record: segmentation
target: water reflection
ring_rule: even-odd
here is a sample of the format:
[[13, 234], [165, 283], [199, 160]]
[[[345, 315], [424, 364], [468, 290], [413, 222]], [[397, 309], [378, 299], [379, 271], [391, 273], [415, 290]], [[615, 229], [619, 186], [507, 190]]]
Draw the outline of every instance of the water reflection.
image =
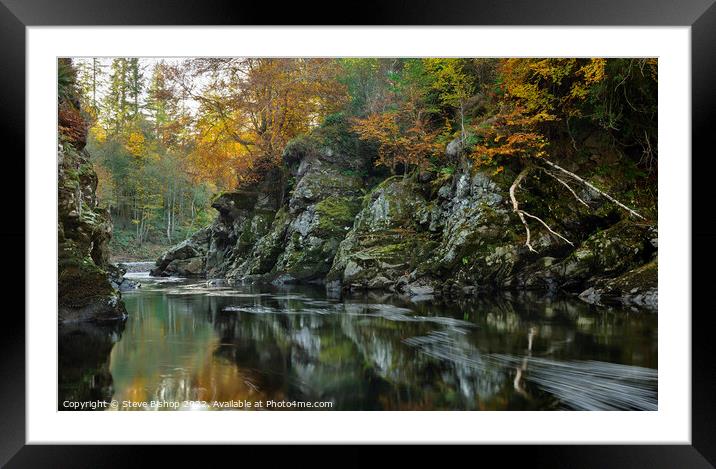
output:
[[114, 344], [120, 339], [124, 326], [123, 322], [107, 324], [67, 324], [59, 326], [58, 335], [58, 410], [68, 410], [62, 404], [67, 401], [78, 402], [105, 401], [110, 400], [113, 394], [113, 381], [109, 366], [109, 356]]
[[296, 288], [277, 290], [210, 288], [201, 283], [162, 278], [161, 283], [145, 280], [143, 289], [124, 295], [130, 315], [123, 335], [111, 350], [109, 371], [113, 380], [113, 398], [120, 401], [219, 401], [264, 400], [331, 401], [335, 410], [445, 410], [656, 409], [657, 319], [652, 313], [596, 308], [569, 298], [548, 299], [533, 295], [490, 296], [474, 301], [443, 303], [432, 301], [413, 302], [388, 295], [372, 294], [340, 300], [328, 298], [321, 289]]

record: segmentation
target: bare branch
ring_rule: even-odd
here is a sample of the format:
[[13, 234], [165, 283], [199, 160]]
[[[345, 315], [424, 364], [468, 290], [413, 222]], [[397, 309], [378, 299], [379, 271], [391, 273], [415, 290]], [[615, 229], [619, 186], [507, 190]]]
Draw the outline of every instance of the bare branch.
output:
[[522, 209], [522, 213], [526, 216], [530, 217], [539, 221], [547, 230], [567, 243], [572, 246], [574, 246], [574, 244], [566, 238], [553, 230], [552, 230], [550, 226], [540, 218], [529, 213], [523, 210]]
[[580, 177], [574, 173], [565, 169], [558, 165], [544, 158], [540, 161], [543, 161], [550, 166], [570, 176], [583, 184], [606, 198], [617, 205], [636, 217], [640, 219], [645, 220], [645, 218], [634, 210], [628, 207], [610, 195], [603, 191], [597, 188], [593, 185], [584, 179]]
[[576, 199], [578, 201], [585, 206], [591, 209], [591, 208], [583, 199], [578, 196], [571, 186], [564, 181], [558, 177], [553, 173], [550, 172], [543, 169], [544, 172], [555, 179], [569, 190]]
[[531, 168], [524, 168], [518, 175], [511, 186], [509, 190], [510, 198], [513, 206], [513, 210], [519, 217], [522, 223], [525, 228], [526, 234], [526, 239], [525, 246], [532, 252], [538, 252], [531, 246], [531, 235], [529, 227], [525, 219], [523, 212], [519, 208], [519, 204], [515, 196], [515, 191], [516, 189], [524, 178], [529, 172]]
[[519, 208], [519, 204], [515, 195], [515, 192], [524, 178], [528, 175], [532, 168], [530, 167], [525, 167], [518, 175], [511, 186], [509, 192], [514, 212], [518, 215], [526, 231], [526, 239], [525, 246], [532, 252], [537, 252], [531, 244], [531, 232], [525, 217], [529, 217], [538, 221], [551, 233], [564, 241], [569, 245], [574, 246], [572, 242], [552, 229], [544, 220]]

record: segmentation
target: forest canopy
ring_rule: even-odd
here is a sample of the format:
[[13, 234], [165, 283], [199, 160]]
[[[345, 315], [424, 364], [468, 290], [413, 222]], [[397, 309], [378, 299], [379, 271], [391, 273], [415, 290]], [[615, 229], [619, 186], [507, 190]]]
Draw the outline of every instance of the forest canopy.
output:
[[[331, 126], [351, 148], [372, 153], [375, 174], [402, 174], [450, 171], [455, 164], [446, 157], [445, 146], [451, 142], [477, 166], [499, 173], [509, 165], [517, 174], [558, 153], [560, 162], [580, 155], [580, 144], [596, 129], [608, 137], [613, 148], [645, 179], [656, 178], [657, 142], [657, 59], [551, 58], [516, 59], [448, 58], [201, 58], [195, 59], [93, 58], [73, 60], [76, 76], [62, 86], [77, 86], [81, 96], [81, 109], [91, 123], [88, 144], [99, 179], [98, 198], [113, 213], [116, 243], [174, 243], [209, 222], [213, 215], [209, 207], [213, 194], [253, 183], [275, 168], [281, 169], [284, 148], [318, 128]], [[556, 177], [563, 166], [546, 167]]]

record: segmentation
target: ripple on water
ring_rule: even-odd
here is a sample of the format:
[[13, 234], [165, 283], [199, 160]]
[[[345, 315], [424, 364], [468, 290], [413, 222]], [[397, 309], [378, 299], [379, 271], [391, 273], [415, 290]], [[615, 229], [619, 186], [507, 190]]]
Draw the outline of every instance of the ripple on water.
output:
[[462, 368], [472, 369], [476, 373], [483, 372], [489, 367], [499, 367], [509, 370], [518, 370], [527, 382], [558, 398], [562, 405], [567, 409], [588, 411], [595, 410], [635, 410], [654, 411], [658, 410], [658, 371], [655, 369], [590, 360], [586, 361], [563, 361], [526, 355], [482, 354], [472, 345], [459, 341], [448, 331], [433, 331], [425, 335], [402, 340], [406, 344], [416, 348], [425, 354], [436, 359], [449, 362]]

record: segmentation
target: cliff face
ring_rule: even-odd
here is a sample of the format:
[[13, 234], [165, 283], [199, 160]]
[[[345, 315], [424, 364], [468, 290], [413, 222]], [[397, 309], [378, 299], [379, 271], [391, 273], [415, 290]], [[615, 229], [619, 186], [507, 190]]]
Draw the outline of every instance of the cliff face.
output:
[[[564, 186], [543, 171], [535, 171], [519, 188], [520, 205], [569, 240], [572, 245], [546, 231], [537, 221], [531, 222], [534, 252], [525, 247], [525, 230], [512, 208], [508, 189], [517, 176], [515, 171], [474, 170], [470, 159], [460, 155], [459, 146], [454, 142], [447, 147], [446, 160], [454, 162], [454, 172], [387, 177], [368, 191], [365, 177], [371, 158], [342, 153], [319, 134], [290, 145], [284, 153], [284, 162], [291, 177], [285, 186], [279, 176], [271, 176], [249, 193], [237, 192], [219, 196], [214, 204], [220, 214], [213, 225], [166, 253], [158, 262], [157, 275], [189, 275], [226, 278], [230, 283], [276, 283], [309, 282], [325, 283], [329, 291], [379, 289], [413, 296], [436, 295], [465, 296], [486, 289], [508, 289], [575, 292], [588, 302], [619, 302], [656, 308], [657, 233], [655, 223], [637, 223], [596, 192], [582, 186], [574, 186], [582, 204]], [[600, 154], [574, 170], [618, 194], [628, 185], [612, 175], [620, 173], [614, 156]], [[598, 170], [606, 164], [614, 165], [611, 175], [600, 178]], [[590, 150], [601, 152], [604, 147], [596, 146]], [[288, 196], [281, 200], [284, 189]]]
[[58, 301], [60, 322], [99, 321], [125, 319], [126, 312], [120, 293], [111, 283], [121, 283], [122, 271], [109, 264], [108, 244], [111, 237], [112, 225], [108, 212], [98, 206], [96, 194], [97, 178], [85, 148], [87, 129], [87, 123], [79, 112], [79, 104], [74, 97], [61, 96], [58, 109], [59, 129], [58, 170]]

